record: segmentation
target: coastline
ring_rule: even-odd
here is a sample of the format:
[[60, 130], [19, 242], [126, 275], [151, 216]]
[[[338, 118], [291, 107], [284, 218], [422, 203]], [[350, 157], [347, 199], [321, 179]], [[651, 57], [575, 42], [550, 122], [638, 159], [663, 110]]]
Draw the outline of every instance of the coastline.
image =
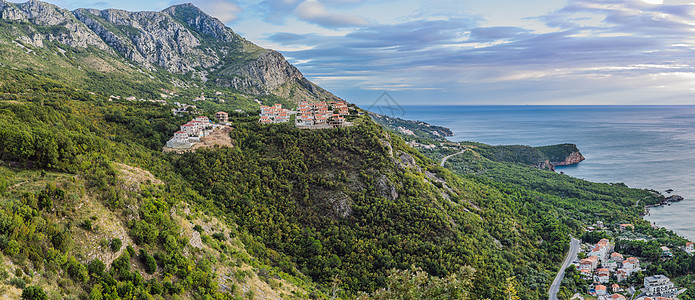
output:
[[399, 117], [450, 128], [454, 135], [446, 139], [453, 142], [475, 141], [489, 145], [525, 145], [538, 146], [566, 143], [577, 144], [586, 160], [578, 164], [557, 167], [557, 171], [569, 176], [594, 182], [607, 183], [621, 182], [630, 187], [663, 191], [673, 188], [675, 194], [683, 195], [685, 199], [678, 203], [671, 203], [674, 209], [667, 205], [650, 208], [649, 214], [642, 217], [652, 224], [671, 230], [690, 240], [695, 240], [695, 221], [692, 217], [695, 213], [695, 166], [692, 162], [692, 150], [695, 146], [695, 106], [464, 106], [414, 106], [406, 105], [402, 108], [408, 113]]

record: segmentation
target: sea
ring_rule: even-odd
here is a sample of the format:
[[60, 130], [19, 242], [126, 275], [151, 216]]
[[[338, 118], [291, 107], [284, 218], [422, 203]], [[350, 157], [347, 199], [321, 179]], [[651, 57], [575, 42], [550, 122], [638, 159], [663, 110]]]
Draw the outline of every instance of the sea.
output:
[[565, 143], [576, 144], [586, 160], [576, 165], [557, 168], [558, 172], [595, 182], [614, 183], [621, 182], [635, 188], [651, 188], [668, 195], [665, 191], [672, 188], [672, 194], [682, 195], [686, 200], [666, 206], [652, 208], [646, 219], [658, 226], [667, 228], [690, 240], [695, 240], [695, 106], [402, 106], [397, 109], [394, 116], [411, 120], [417, 120], [450, 128], [454, 134], [451, 141], [474, 141], [494, 145], [512, 144], [538, 146]]

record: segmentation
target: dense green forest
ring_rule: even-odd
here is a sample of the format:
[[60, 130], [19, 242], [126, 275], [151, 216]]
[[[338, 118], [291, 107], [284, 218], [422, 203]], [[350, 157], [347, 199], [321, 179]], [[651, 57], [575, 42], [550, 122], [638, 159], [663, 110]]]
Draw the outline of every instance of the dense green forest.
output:
[[[144, 102], [116, 101], [43, 77], [20, 71], [2, 70], [0, 90], [0, 188], [0, 242], [5, 266], [0, 275], [7, 290], [30, 295], [45, 293], [52, 298], [128, 299], [153, 297], [248, 298], [261, 290], [288, 297], [393, 298], [395, 294], [446, 297], [546, 299], [548, 286], [567, 248], [570, 234], [579, 235], [584, 225], [597, 219], [638, 223], [639, 206], [659, 201], [652, 191], [630, 189], [620, 184], [597, 184], [517, 164], [489, 160], [475, 150], [451, 158], [444, 169], [428, 152], [411, 149], [400, 136], [390, 133], [364, 115], [351, 127], [326, 130], [299, 130], [288, 124], [259, 125], [256, 117], [232, 113], [234, 130], [230, 133], [234, 147], [211, 148], [182, 154], [161, 154], [161, 147], [176, 129], [191, 117], [171, 115], [170, 107]], [[128, 183], [129, 165], [152, 173], [136, 183]], [[199, 235], [202, 245], [193, 242]]]

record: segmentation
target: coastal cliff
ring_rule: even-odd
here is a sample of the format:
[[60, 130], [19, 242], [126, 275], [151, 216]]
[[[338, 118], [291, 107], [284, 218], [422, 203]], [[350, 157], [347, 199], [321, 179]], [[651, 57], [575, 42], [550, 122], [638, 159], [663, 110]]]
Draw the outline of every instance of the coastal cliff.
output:
[[554, 166], [566, 166], [580, 163], [581, 161], [585, 160], [585, 159], [582, 154], [578, 151], [573, 151], [563, 160], [562, 161], [552, 162], [550, 163]]

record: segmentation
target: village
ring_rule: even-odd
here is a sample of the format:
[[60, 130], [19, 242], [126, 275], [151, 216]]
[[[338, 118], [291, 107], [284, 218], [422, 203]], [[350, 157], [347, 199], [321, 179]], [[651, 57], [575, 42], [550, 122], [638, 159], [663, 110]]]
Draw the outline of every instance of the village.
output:
[[[289, 123], [294, 115], [294, 124], [297, 128], [306, 129], [323, 129], [352, 126], [351, 122], [346, 122], [346, 117], [351, 115], [351, 110], [356, 114], [360, 114], [353, 108], [349, 107], [346, 101], [334, 101], [327, 103], [322, 101], [317, 103], [301, 102], [295, 110], [283, 108], [281, 104], [275, 104], [271, 106], [260, 105], [259, 123], [266, 124]], [[220, 111], [215, 114], [215, 123], [206, 116], [199, 116], [180, 126], [180, 128], [166, 144], [163, 151], [174, 151], [178, 152], [196, 148], [197, 144], [204, 142], [206, 138], [214, 135], [218, 132], [231, 130], [228, 113]], [[197, 106], [175, 102], [176, 108], [172, 109], [173, 115], [185, 115], [198, 112]]]
[[228, 113], [219, 111], [215, 115], [216, 123], [212, 122], [207, 116], [199, 116], [192, 120], [180, 126], [180, 130], [174, 133], [174, 135], [166, 144], [164, 151], [172, 150], [176, 149], [180, 150], [193, 148], [196, 144], [201, 142], [205, 138], [216, 134], [223, 136], [228, 133], [231, 129], [229, 126], [229, 117]]
[[305, 129], [322, 129], [351, 126], [353, 124], [346, 121], [346, 117], [351, 114], [350, 110], [355, 108], [349, 108], [346, 101], [333, 101], [329, 103], [322, 101], [317, 103], [301, 102], [295, 111], [283, 108], [281, 104], [275, 104], [272, 106], [260, 106], [261, 109], [259, 122], [263, 124], [284, 123], [290, 122], [292, 114], [295, 116], [295, 127]]
[[[671, 300], [678, 299], [678, 295], [684, 293], [687, 289], [680, 289], [666, 276], [662, 274], [656, 274], [649, 276], [644, 276], [643, 272], [647, 272], [644, 265], [638, 257], [625, 255], [617, 251], [615, 244], [605, 237], [594, 244], [586, 243], [582, 244], [578, 255], [572, 263], [574, 269], [588, 285], [588, 297], [576, 294], [570, 299], [581, 299], [616, 300], [625, 299], [648, 300]], [[617, 240], [626, 238], [622, 233], [631, 234], [635, 227], [631, 224], [619, 224], [613, 228], [618, 234]], [[599, 220], [595, 225], [587, 228], [587, 232], [611, 231]], [[671, 249], [665, 246], [661, 246], [661, 260], [667, 260], [672, 256]], [[687, 242], [684, 247], [678, 248], [691, 256], [695, 251], [693, 242]], [[640, 237], [633, 240], [647, 241], [644, 237]], [[571, 272], [566, 272], [565, 276], [571, 276]], [[638, 279], [643, 276], [643, 280]]]

